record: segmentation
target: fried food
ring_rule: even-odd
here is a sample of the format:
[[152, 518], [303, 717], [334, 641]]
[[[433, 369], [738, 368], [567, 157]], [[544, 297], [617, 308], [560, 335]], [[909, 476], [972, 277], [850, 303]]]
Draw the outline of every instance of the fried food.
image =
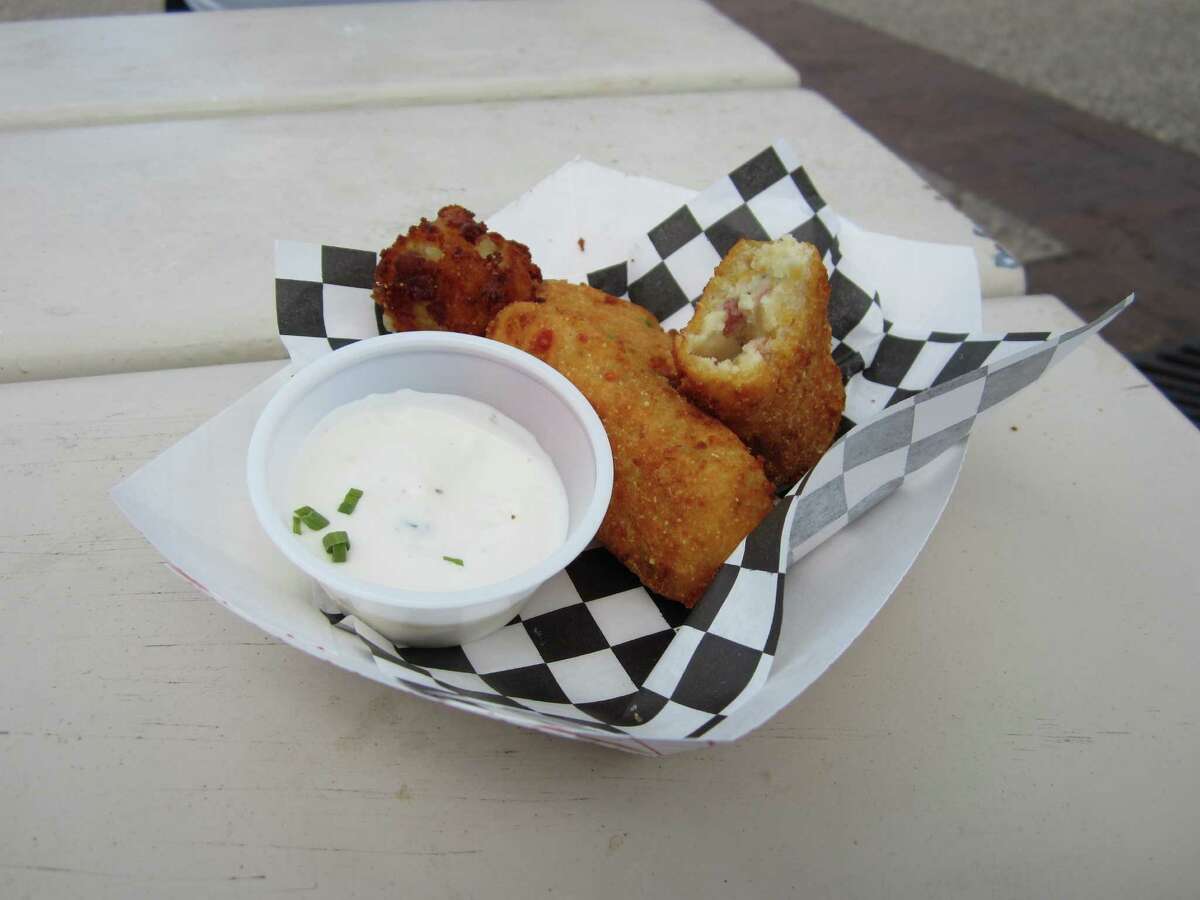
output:
[[536, 291], [536, 299], [549, 305], [581, 315], [593, 321], [598, 328], [603, 326], [605, 336], [617, 340], [628, 348], [636, 358], [643, 359], [650, 368], [673, 381], [677, 376], [670, 340], [653, 315], [643, 307], [610, 295], [591, 287], [555, 280], [540, 283]]
[[652, 590], [692, 608], [733, 549], [773, 507], [773, 491], [760, 463], [731, 431], [681, 397], [661, 371], [661, 359], [670, 359], [670, 339], [647, 312], [592, 289], [561, 284], [543, 288], [544, 303], [515, 303], [502, 310], [489, 327], [488, 336], [530, 352], [560, 371], [580, 389], [599, 414], [610, 439], [614, 460], [614, 483], [610, 507], [598, 535], [600, 541]]
[[828, 319], [829, 282], [818, 250], [787, 235], [773, 242], [740, 240], [717, 267], [700, 300], [694, 318], [673, 339], [674, 358], [679, 372], [679, 391], [731, 428], [766, 464], [767, 477], [780, 486], [793, 484], [820, 459], [835, 437], [846, 399], [840, 371], [831, 356], [831, 331]]
[[373, 298], [383, 310], [384, 325], [391, 331], [443, 330], [482, 335], [498, 310], [511, 303], [531, 300], [542, 276], [525, 245], [503, 238], [475, 220], [474, 214], [460, 206], [445, 206], [434, 221], [423, 219], [382, 252], [375, 274]]

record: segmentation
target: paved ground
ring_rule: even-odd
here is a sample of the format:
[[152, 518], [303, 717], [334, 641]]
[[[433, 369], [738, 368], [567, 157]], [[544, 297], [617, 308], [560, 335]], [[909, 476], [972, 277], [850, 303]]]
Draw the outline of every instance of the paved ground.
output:
[[1112, 122], [1129, 126], [1159, 139], [1200, 154], [1200, 3], [1190, 0], [1039, 0], [1035, 3], [1007, 0], [811, 0], [812, 4], [1060, 100]]

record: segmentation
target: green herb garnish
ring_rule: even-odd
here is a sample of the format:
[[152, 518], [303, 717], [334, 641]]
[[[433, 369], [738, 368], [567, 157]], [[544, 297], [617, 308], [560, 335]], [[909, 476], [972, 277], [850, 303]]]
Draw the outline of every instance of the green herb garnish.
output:
[[465, 565], [462, 559], [443, 555], [442, 559], [450, 563], [461, 567]]
[[348, 549], [350, 545], [348, 534], [344, 531], [335, 531], [325, 535], [322, 539], [322, 543], [327, 551], [331, 550], [335, 546], [344, 546]]
[[331, 555], [333, 562], [338, 563], [345, 562], [350, 545], [349, 537], [345, 531], [330, 532], [322, 538], [322, 543], [327, 553]]
[[301, 526], [301, 520], [299, 516], [293, 515], [292, 520], [292, 529], [293, 533], [298, 535], [302, 533]]
[[338, 512], [348, 515], [353, 513], [359, 500], [363, 495], [363, 491], [356, 488], [350, 488], [347, 492], [343, 500], [338, 508]]
[[[294, 519], [298, 519], [311, 529], [318, 531], [328, 526], [329, 520], [309, 506], [303, 506], [293, 511], [293, 515]], [[293, 524], [293, 530], [295, 530], [295, 521]]]

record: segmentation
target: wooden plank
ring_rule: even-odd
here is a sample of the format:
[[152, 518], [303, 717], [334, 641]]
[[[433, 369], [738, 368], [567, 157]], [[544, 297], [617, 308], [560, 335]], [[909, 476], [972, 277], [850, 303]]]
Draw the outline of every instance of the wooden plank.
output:
[[390, 244], [397, 232], [448, 203], [461, 203], [487, 216], [577, 155], [625, 171], [699, 190], [782, 135], [796, 147], [817, 185], [837, 209], [867, 228], [919, 239], [969, 244], [997, 280], [985, 281], [985, 293], [1022, 293], [1021, 273], [991, 267], [992, 245], [974, 234], [972, 225], [895, 156], [820, 97], [802, 89], [412, 107], [1, 133], [0, 228], [6, 236], [8, 263], [0, 296], [0, 382], [281, 358], [274, 325], [272, 243], [280, 237], [375, 249]]
[[346, 5], [236, 11], [217, 15], [113, 17], [9, 24], [0, 29], [0, 128], [46, 127], [284, 111], [543, 97], [786, 87], [798, 84], [796, 72], [763, 44], [699, 0], [662, 0], [652, 4], [615, 0], [579, 5], [538, 0], [452, 1]]
[[[650, 761], [529, 733], [390, 691], [267, 639], [171, 575], [108, 502], [108, 487], [277, 368], [267, 363], [0, 386], [0, 486], [7, 510], [0, 553], [0, 848], [0, 894], [187, 897], [308, 890], [318, 895], [402, 890], [406, 896], [784, 896], [788, 895], [930, 897], [1043, 896], [1101, 898], [1185, 895], [1200, 878], [1193, 837], [1199, 827], [1200, 702], [1194, 690], [1200, 570], [1189, 542], [1199, 495], [1196, 431], [1110, 347], [1095, 340], [977, 427], [958, 489], [928, 547], [875, 622], [815, 686], [765, 726], [732, 746]], [[1048, 297], [985, 303], [991, 328], [1071, 328], [1078, 320]]]

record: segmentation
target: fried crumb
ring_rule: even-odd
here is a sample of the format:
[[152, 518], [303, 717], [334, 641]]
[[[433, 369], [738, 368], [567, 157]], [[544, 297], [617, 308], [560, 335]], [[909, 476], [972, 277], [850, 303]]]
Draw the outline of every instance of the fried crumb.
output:
[[532, 300], [542, 277], [526, 246], [488, 230], [470, 211], [458, 206], [443, 206], [434, 222], [424, 218], [397, 239], [392, 246], [382, 251], [375, 273], [373, 299], [382, 308], [385, 327], [390, 331], [443, 330], [482, 335], [493, 316], [509, 303]]

